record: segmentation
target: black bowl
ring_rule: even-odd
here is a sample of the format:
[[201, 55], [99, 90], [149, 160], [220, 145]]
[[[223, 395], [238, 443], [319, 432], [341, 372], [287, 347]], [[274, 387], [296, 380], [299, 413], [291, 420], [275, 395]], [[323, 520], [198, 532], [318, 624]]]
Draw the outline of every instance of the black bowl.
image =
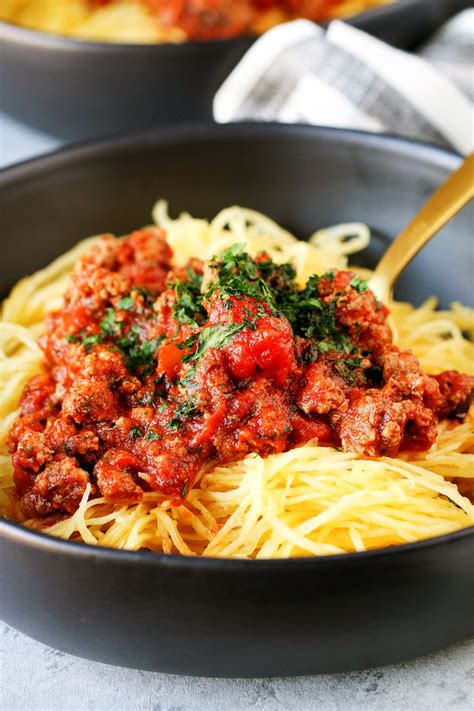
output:
[[[439, 648], [474, 632], [472, 605], [474, 597], [474, 528], [423, 542], [366, 553], [282, 561], [250, 561], [207, 559], [116, 551], [60, 541], [5, 521], [0, 523], [0, 613], [6, 622], [40, 641], [73, 654], [120, 665], [183, 674], [244, 677], [340, 671], [390, 663]], [[184, 209], [209, 218], [224, 206], [238, 203], [265, 211], [304, 238], [318, 226], [361, 219], [373, 227], [377, 236], [364, 261], [370, 264], [441, 181], [459, 164], [458, 156], [436, 148], [404, 140], [349, 131], [266, 125], [180, 127], [79, 147], [9, 169], [0, 178], [0, 203], [4, 258], [1, 264], [0, 285], [3, 290], [20, 276], [44, 264], [85, 235], [110, 230], [120, 233], [147, 222], [154, 199], [167, 195], [173, 212]], [[465, 210], [416, 258], [400, 284], [399, 296], [417, 301], [435, 291], [447, 302], [454, 298], [472, 301], [472, 210]]]
[[[47, 133], [69, 141], [128, 130], [137, 130], [180, 121], [211, 118], [213, 96], [227, 75], [255, 40], [247, 37], [209, 42], [191, 42], [178, 45], [134, 45], [85, 42], [29, 30], [0, 22], [0, 108]], [[398, 46], [410, 48], [425, 38], [456, 10], [470, 5], [469, 0], [405, 0], [392, 6], [383, 7], [351, 19], [353, 24]]]

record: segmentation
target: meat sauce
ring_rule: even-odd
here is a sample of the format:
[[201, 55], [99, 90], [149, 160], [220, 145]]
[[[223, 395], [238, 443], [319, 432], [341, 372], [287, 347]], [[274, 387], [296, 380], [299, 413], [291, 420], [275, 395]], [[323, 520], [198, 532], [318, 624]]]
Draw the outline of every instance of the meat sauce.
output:
[[45, 356], [43, 371], [27, 384], [22, 399], [20, 416], [13, 426], [10, 437], [16, 487], [26, 516], [44, 520], [74, 513], [89, 483], [93, 493], [118, 504], [139, 502], [145, 492], [159, 491], [177, 505], [185, 498], [202, 467], [232, 462], [252, 452], [266, 457], [312, 440], [370, 457], [393, 456], [404, 450], [426, 450], [435, 442], [439, 418], [463, 418], [472, 398], [474, 378], [452, 371], [432, 377], [423, 373], [415, 356], [392, 345], [386, 307], [379, 304], [365, 282], [349, 271], [332, 271], [310, 278], [304, 290], [296, 287], [294, 270], [289, 264], [277, 265], [264, 253], [253, 259], [237, 244], [206, 264], [195, 258], [184, 268], [171, 267], [172, 252], [161, 229], [152, 228], [131, 233], [125, 240], [104, 236], [89, 254], [75, 264], [62, 309], [47, 316], [45, 333], [39, 340]]
[[[140, 0], [163, 24], [181, 29], [189, 39], [210, 39], [234, 37], [251, 31], [254, 24], [259, 20], [263, 13], [274, 10], [280, 11], [281, 15], [280, 21], [297, 17], [303, 17], [311, 20], [320, 21], [328, 18], [332, 9], [343, 1], [341, 0]], [[90, 0], [92, 7], [98, 7], [111, 4], [116, 0]]]

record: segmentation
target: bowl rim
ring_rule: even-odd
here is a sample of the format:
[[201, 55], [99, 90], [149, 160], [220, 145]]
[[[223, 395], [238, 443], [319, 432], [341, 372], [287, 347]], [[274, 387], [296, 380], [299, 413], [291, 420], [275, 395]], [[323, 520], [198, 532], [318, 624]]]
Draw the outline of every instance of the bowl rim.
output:
[[420, 160], [424, 159], [437, 166], [446, 170], [454, 170], [463, 158], [460, 153], [452, 149], [416, 139], [389, 133], [377, 133], [365, 130], [306, 124], [294, 124], [282, 122], [243, 121], [239, 122], [220, 123], [210, 120], [198, 120], [135, 131], [88, 138], [60, 146], [47, 153], [19, 161], [0, 169], [0, 187], [7, 188], [16, 180], [28, 179], [31, 171], [44, 172], [80, 158], [87, 158], [114, 150], [130, 150], [141, 145], [168, 145], [188, 140], [224, 140], [231, 138], [253, 137], [263, 139], [273, 136], [292, 135], [306, 137], [316, 136], [333, 138], [348, 145], [364, 143], [367, 149], [383, 147], [399, 155], [415, 155]]
[[[9, 188], [24, 180], [35, 180], [44, 173], [71, 162], [118, 150], [131, 150], [149, 145], [168, 146], [174, 142], [212, 140], [240, 139], [248, 137], [260, 138], [298, 136], [311, 140], [329, 137], [348, 146], [362, 144], [366, 149], [371, 147], [386, 148], [400, 155], [407, 154], [446, 170], [454, 169], [462, 157], [455, 152], [439, 146], [388, 134], [378, 134], [360, 130], [293, 124], [251, 122], [222, 124], [210, 122], [193, 122], [104, 138], [89, 140], [60, 148], [46, 155], [21, 162], [0, 170], [0, 187]], [[80, 558], [91, 558], [120, 563], [160, 566], [180, 569], [235, 572], [265, 571], [277, 573], [286, 571], [290, 565], [294, 568], [334, 565], [361, 564], [367, 560], [404, 555], [414, 555], [418, 550], [454, 544], [467, 538], [474, 538], [474, 525], [446, 534], [410, 543], [358, 552], [319, 556], [304, 556], [285, 559], [248, 559], [192, 556], [176, 554], [168, 554], [144, 550], [134, 551], [117, 549], [60, 539], [2, 517], [0, 521], [0, 535], [19, 544], [41, 550], [49, 554], [67, 554]]]
[[[236, 46], [243, 41], [247, 43], [256, 41], [261, 35], [244, 34], [228, 38], [219, 38], [208, 40], [185, 40], [181, 42], [155, 42], [151, 43], [121, 42], [108, 42], [84, 39], [26, 27], [9, 21], [0, 19], [0, 42], [2, 28], [7, 37], [10, 33], [12, 40], [21, 44], [32, 44], [39, 48], [71, 51], [74, 48], [94, 52], [94, 50], [111, 52], [130, 49], [134, 52], [147, 47], [146, 51], [158, 51], [168, 48], [165, 52], [170, 51], [177, 47], [187, 46], [193, 50], [201, 50], [206, 47], [229, 47]], [[370, 20], [374, 17], [385, 17], [390, 18], [400, 0], [396, 0], [391, 4], [383, 5], [369, 8], [343, 19], [345, 22], [361, 18]], [[326, 27], [332, 19], [316, 23]]]
[[244, 572], [248, 574], [252, 571], [272, 573], [285, 573], [290, 565], [294, 569], [321, 568], [338, 566], [361, 565], [369, 561], [404, 556], [413, 557], [418, 551], [450, 546], [469, 538], [474, 542], [474, 525], [440, 536], [431, 537], [414, 542], [363, 551], [319, 556], [305, 556], [286, 558], [262, 559], [251, 559], [224, 557], [195, 556], [173, 553], [169, 554], [145, 550], [134, 551], [89, 544], [58, 538], [7, 519], [0, 518], [0, 537], [47, 554], [64, 555], [80, 559], [91, 559], [120, 564], [135, 564], [196, 571], [214, 571], [223, 569], [228, 573]]

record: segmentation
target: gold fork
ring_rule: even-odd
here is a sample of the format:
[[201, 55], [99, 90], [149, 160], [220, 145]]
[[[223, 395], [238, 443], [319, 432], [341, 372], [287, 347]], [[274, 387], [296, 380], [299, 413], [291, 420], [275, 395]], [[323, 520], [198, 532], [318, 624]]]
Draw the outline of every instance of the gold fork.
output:
[[[388, 304], [395, 283], [399, 276], [409, 263], [429, 240], [461, 210], [474, 196], [474, 153], [466, 158], [458, 169], [453, 173], [449, 177], [428, 200], [409, 224], [392, 243], [381, 259], [369, 281], [369, 286], [379, 300], [384, 304]], [[388, 317], [387, 323], [392, 329], [394, 343], [398, 338], [397, 331], [392, 317]]]

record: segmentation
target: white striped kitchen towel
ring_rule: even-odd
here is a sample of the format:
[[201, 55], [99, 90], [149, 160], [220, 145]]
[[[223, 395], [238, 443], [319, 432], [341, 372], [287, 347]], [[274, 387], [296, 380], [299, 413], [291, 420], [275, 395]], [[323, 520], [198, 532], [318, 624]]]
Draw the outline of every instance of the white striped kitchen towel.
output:
[[332, 22], [326, 31], [311, 22], [300, 20], [276, 27], [265, 34], [253, 45], [217, 92], [214, 102], [214, 119], [221, 123], [247, 120], [309, 123], [392, 133], [451, 147], [464, 154], [474, 151], [474, 10], [466, 10], [445, 24], [431, 40], [415, 55], [394, 48], [353, 27], [339, 21]]

